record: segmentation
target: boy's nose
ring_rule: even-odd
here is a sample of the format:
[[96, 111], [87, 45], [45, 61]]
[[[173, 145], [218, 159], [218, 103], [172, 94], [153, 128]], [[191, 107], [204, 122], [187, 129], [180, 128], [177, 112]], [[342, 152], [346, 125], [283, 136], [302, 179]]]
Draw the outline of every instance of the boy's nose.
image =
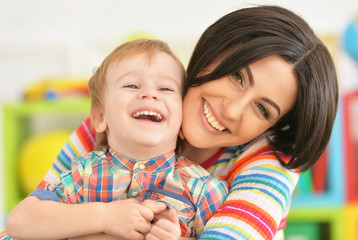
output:
[[157, 90], [154, 88], [145, 87], [145, 88], [143, 87], [141, 92], [139, 93], [139, 97], [140, 99], [144, 99], [151, 100], [149, 99], [158, 100], [159, 98], [159, 96]]

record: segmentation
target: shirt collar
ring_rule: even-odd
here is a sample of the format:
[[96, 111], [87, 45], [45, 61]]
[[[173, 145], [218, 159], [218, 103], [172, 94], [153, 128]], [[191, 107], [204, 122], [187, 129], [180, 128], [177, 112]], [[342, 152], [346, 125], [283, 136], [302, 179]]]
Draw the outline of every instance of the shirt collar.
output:
[[[111, 157], [114, 164], [118, 166], [120, 168], [126, 169], [130, 171], [143, 171], [144, 168], [146, 172], [157, 172], [164, 171], [169, 168], [174, 168], [175, 160], [175, 152], [173, 151], [167, 153], [156, 157], [141, 161], [137, 161], [136, 159], [126, 156], [116, 151], [110, 147], [107, 153], [107, 157]], [[143, 169], [138, 169], [136, 166], [140, 165], [138, 164], [144, 165]]]

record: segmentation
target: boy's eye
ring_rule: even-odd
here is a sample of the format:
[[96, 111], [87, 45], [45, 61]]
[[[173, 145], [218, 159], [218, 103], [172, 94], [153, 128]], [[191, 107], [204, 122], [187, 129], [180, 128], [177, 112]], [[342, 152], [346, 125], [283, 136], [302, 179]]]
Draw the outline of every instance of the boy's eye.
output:
[[163, 87], [158, 89], [161, 91], [174, 91], [172, 89], [165, 87]]
[[130, 85], [126, 85], [123, 87], [128, 88], [135, 89], [139, 89], [139, 87], [138, 86], [133, 84], [128, 84]]
[[241, 85], [243, 85], [243, 79], [242, 74], [238, 71], [234, 73], [233, 72], [233, 76], [236, 81]]
[[256, 105], [259, 111], [265, 119], [268, 119], [269, 118], [269, 114], [268, 111], [264, 105], [260, 103], [256, 103]]

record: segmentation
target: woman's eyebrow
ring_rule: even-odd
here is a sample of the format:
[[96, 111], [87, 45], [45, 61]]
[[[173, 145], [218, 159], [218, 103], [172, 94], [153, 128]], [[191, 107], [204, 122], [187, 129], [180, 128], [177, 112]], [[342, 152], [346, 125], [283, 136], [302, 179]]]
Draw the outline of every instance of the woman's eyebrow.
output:
[[245, 68], [244, 66], [244, 68], [248, 75], [248, 78], [250, 86], [253, 86], [254, 84], [253, 76], [251, 70], [247, 65]]
[[276, 103], [269, 99], [265, 97], [261, 99], [266, 102], [276, 109], [276, 110], [278, 113], [278, 117], [280, 117], [281, 112], [280, 108]]
[[[262, 100], [268, 103], [275, 108], [278, 113], [278, 117], [280, 116], [281, 112], [280, 107], [273, 101], [265, 97], [263, 98], [262, 99]], [[251, 87], [252, 86], [255, 84], [252, 73], [251, 69], [248, 66], [244, 68], [247, 73], [249, 79], [249, 83]]]

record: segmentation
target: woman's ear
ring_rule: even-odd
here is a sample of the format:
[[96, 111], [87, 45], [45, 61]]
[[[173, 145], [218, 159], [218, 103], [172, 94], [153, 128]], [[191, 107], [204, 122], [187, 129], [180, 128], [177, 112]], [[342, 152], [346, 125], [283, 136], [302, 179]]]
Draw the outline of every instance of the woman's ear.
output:
[[104, 117], [104, 112], [102, 111], [103, 110], [98, 108], [96, 109], [92, 109], [91, 111], [93, 128], [94, 127], [96, 132], [98, 133], [105, 132], [107, 129], [107, 125], [106, 121]]

